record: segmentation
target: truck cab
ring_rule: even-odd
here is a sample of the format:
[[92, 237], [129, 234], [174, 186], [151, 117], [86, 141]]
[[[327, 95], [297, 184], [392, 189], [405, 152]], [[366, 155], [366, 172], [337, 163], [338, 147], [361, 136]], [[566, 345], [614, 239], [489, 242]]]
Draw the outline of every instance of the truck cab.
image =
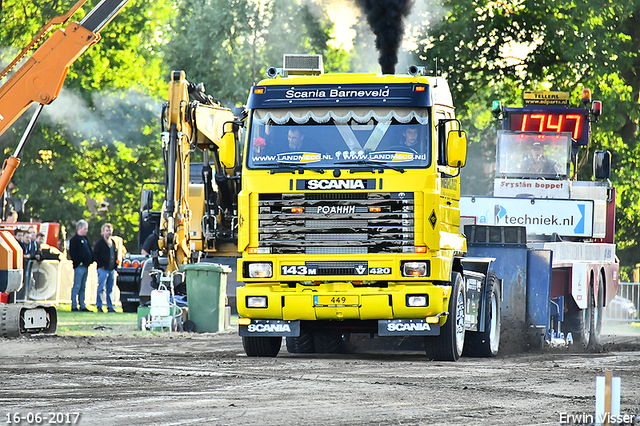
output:
[[[463, 279], [467, 240], [460, 234], [459, 199], [459, 173], [466, 160], [466, 137], [455, 117], [451, 94], [445, 79], [425, 76], [415, 69], [413, 75], [323, 74], [319, 57], [285, 57], [283, 70], [270, 69], [271, 77], [250, 89], [242, 185], [239, 197], [239, 277], [246, 285], [237, 289], [240, 332], [248, 356], [277, 356], [283, 336], [287, 338], [288, 352], [332, 352], [344, 350], [346, 335], [357, 332], [390, 336], [423, 336], [429, 352], [433, 358], [457, 359], [462, 352], [465, 331], [477, 332], [485, 326], [478, 326], [477, 304], [483, 285], [471, 286]], [[478, 284], [486, 281], [486, 265], [478, 275]]]

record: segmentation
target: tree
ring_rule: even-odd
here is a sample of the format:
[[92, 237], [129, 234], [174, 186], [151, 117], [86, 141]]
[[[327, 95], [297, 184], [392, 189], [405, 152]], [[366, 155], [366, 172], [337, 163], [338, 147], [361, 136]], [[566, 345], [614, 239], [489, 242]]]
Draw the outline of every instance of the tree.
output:
[[174, 36], [165, 49], [168, 64], [173, 69], [186, 71], [187, 79], [195, 83], [204, 82], [207, 93], [222, 101], [228, 108], [246, 103], [249, 89], [256, 82], [266, 77], [265, 71], [269, 66], [281, 67], [283, 53], [308, 53], [323, 54], [327, 71], [346, 70], [345, 51], [328, 48], [332, 25], [326, 13], [314, 1], [278, 0], [271, 2], [250, 2], [239, 0], [184, 0], [180, 5], [179, 12], [173, 26]]
[[264, 26], [264, 8], [257, 2], [250, 2], [239, 0], [183, 0], [180, 4], [175, 20], [172, 24], [172, 38], [165, 48], [166, 62], [171, 70], [184, 70], [188, 80], [197, 83], [203, 82], [207, 93], [220, 100], [227, 106], [234, 106], [245, 102], [252, 83], [258, 79], [263, 62], [261, 54], [262, 39], [266, 30]]
[[[131, 0], [127, 6], [101, 33], [102, 39], [77, 60], [69, 70], [61, 96], [47, 107], [22, 155], [22, 163], [14, 176], [12, 197], [29, 200], [21, 219], [60, 222], [73, 231], [76, 220], [84, 218], [95, 224], [110, 220], [126, 241], [133, 241], [137, 221], [138, 195], [141, 178], [154, 178], [159, 174], [161, 153], [159, 138], [159, 94], [164, 91], [165, 81], [162, 58], [158, 48], [166, 39], [165, 26], [174, 3], [170, 0], [153, 1]], [[4, 4], [0, 35], [3, 44], [22, 48], [46, 21], [67, 11], [75, 1], [38, 2], [14, 0]], [[23, 117], [0, 138], [0, 145], [7, 155], [13, 151], [29, 117]], [[72, 18], [78, 20], [99, 1], [93, 0]], [[91, 226], [90, 239], [99, 237], [99, 226]], [[104, 202], [110, 205], [104, 211], [94, 208], [94, 204]], [[108, 174], [105, 168], [117, 170], [117, 174]]]
[[[590, 153], [597, 149], [609, 149], [613, 155], [613, 182], [618, 188], [618, 223], [617, 230], [618, 252], [622, 265], [633, 265], [640, 260], [640, 231], [637, 226], [640, 219], [640, 189], [638, 185], [638, 140], [640, 77], [637, 72], [640, 67], [640, 59], [637, 54], [640, 47], [640, 2], [636, 0], [624, 3], [605, 2], [595, 3], [584, 0], [525, 0], [511, 3], [487, 1], [446, 0], [441, 3], [448, 11], [441, 21], [429, 23], [423, 30], [428, 35], [421, 43], [420, 56], [423, 61], [436, 57], [444, 63], [443, 72], [450, 82], [465, 125], [472, 127], [471, 137], [475, 143], [488, 124], [471, 113], [477, 109], [478, 100], [501, 99], [512, 106], [518, 103], [522, 89], [537, 89], [550, 86], [554, 89], [572, 93], [572, 105], [578, 105], [582, 88], [592, 88], [595, 99], [601, 99], [607, 109], [598, 124], [594, 126]], [[523, 47], [522, 57], [512, 58], [516, 46]], [[585, 169], [580, 171], [583, 177], [591, 172]]]

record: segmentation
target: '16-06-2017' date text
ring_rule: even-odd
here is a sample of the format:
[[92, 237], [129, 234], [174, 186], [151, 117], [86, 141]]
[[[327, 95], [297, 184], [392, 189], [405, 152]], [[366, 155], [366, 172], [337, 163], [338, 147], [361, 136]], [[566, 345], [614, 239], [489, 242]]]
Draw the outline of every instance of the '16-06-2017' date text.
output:
[[30, 424], [37, 425], [44, 424], [48, 425], [55, 424], [59, 425], [66, 424], [77, 424], [81, 414], [77, 412], [28, 412], [26, 413], [14, 412], [12, 413], [7, 413], [5, 424], [24, 424], [22, 425]]

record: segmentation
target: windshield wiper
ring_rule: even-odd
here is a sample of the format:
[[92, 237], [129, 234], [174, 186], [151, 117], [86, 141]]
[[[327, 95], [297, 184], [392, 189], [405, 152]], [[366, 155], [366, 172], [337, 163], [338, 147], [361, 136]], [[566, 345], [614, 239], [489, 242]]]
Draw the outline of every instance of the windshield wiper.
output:
[[305, 170], [310, 170], [322, 174], [325, 172], [322, 168], [305, 167], [301, 165], [296, 164], [286, 163], [272, 162], [274, 163], [268, 163], [254, 164], [254, 166], [265, 167], [275, 167], [275, 169], [270, 169], [270, 174], [293, 172], [294, 174], [296, 170], [301, 174], [303, 174]]
[[375, 169], [375, 168], [386, 169], [391, 169], [403, 173], [405, 172], [405, 169], [403, 168], [392, 166], [386, 163], [377, 161], [368, 160], [362, 159], [357, 160], [339, 162], [335, 162], [336, 165], [359, 165], [370, 166]]

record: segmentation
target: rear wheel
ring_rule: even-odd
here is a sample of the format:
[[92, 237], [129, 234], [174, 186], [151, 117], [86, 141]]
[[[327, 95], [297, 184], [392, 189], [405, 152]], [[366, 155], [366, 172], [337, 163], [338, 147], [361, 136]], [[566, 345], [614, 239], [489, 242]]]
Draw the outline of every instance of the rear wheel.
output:
[[339, 331], [333, 330], [317, 330], [312, 333], [313, 337], [313, 345], [317, 353], [347, 353], [347, 346], [348, 336]]
[[[604, 310], [604, 280], [601, 274], [598, 274], [598, 288], [597, 297], [592, 297], [592, 301], [594, 302], [593, 311], [591, 318], [591, 331], [588, 346], [590, 348], [597, 348], [600, 343], [600, 337], [602, 326]], [[591, 290], [593, 293], [593, 288]]]
[[497, 355], [499, 346], [500, 339], [501, 323], [500, 319], [501, 311], [499, 288], [497, 277], [493, 274], [487, 276], [487, 284], [485, 300], [487, 308], [485, 317], [484, 332], [468, 332], [465, 339], [464, 353], [466, 356], [483, 357], [492, 357]]
[[316, 353], [314, 345], [313, 335], [310, 331], [303, 327], [301, 327], [300, 336], [296, 337], [286, 337], [286, 348], [289, 353]]
[[565, 332], [571, 332], [574, 342], [584, 347], [587, 347], [590, 341], [592, 332], [592, 326], [594, 322], [593, 289], [591, 285], [587, 293], [588, 295], [587, 306], [584, 310], [578, 307], [573, 299], [569, 302], [573, 305], [565, 315], [565, 319], [564, 323], [565, 327]]
[[429, 336], [425, 337], [425, 348], [427, 356], [432, 360], [449, 361], [457, 361], [461, 355], [463, 350], [465, 339], [465, 323], [466, 301], [462, 276], [457, 272], [453, 272], [451, 284], [452, 288], [448, 306], [448, 316], [445, 323], [440, 329], [440, 336]]
[[244, 336], [242, 339], [244, 349], [247, 356], [252, 357], [276, 357], [280, 350], [282, 339], [281, 337], [260, 337]]

